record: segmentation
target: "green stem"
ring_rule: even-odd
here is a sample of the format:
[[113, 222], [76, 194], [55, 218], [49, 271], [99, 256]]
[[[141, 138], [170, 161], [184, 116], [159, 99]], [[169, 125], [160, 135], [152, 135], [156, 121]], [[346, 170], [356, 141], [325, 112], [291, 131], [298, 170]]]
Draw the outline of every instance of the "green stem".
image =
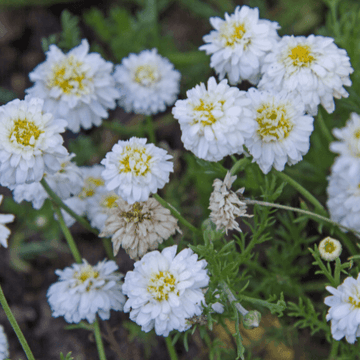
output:
[[74, 218], [84, 227], [88, 230], [98, 236], [99, 232], [99, 231], [91, 227], [87, 220], [77, 214], [65, 204], [63, 202], [59, 196], [53, 191], [47, 183], [44, 177], [40, 182], [49, 196], [57, 206], [61, 207], [63, 209], [70, 215]]
[[0, 302], [5, 313], [11, 325], [14, 330], [23, 349], [26, 355], [28, 360], [35, 360], [35, 359], [27, 342], [14, 316], [8, 304], [4, 294], [1, 285], [0, 288]]
[[98, 318], [97, 317], [94, 323], [93, 322], [94, 327], [94, 331], [95, 339], [100, 360], [106, 360], [106, 357], [104, 348], [101, 334], [100, 329]]
[[[250, 163], [250, 159], [246, 157], [243, 157], [235, 162], [230, 171], [230, 172], [232, 176], [236, 174], [240, 169], [245, 167], [246, 165]], [[234, 162], [234, 159], [233, 160]]]
[[69, 247], [74, 258], [77, 263], [82, 263], [82, 258], [75, 242], [71, 234], [71, 233], [66, 225], [61, 212], [60, 208], [54, 203], [53, 204], [53, 208], [55, 213], [56, 213], [60, 227], [67, 241]]
[[165, 340], [168, 352], [171, 360], [178, 360], [178, 357], [174, 347], [172, 343], [172, 339], [171, 339], [170, 335], [166, 337], [165, 336]]
[[280, 178], [296, 189], [299, 193], [303, 195], [308, 201], [314, 205], [315, 209], [324, 215], [328, 215], [325, 209], [319, 201], [307, 190], [301, 185], [289, 176], [283, 172], [280, 172], [274, 169], [273, 168], [273, 172]]
[[316, 124], [319, 124], [320, 127], [322, 132], [328, 143], [330, 143], [334, 141], [334, 139], [324, 120], [321, 109], [319, 107], [319, 110], [318, 115], [316, 120]]
[[193, 233], [197, 235], [202, 236], [202, 231], [198, 229], [187, 221], [173, 206], [168, 203], [157, 194], [153, 194], [153, 197], [163, 206], [168, 209], [169, 209], [173, 216], [177, 218], [181, 224], [185, 226], [190, 229]]
[[154, 144], [156, 144], [156, 137], [153, 124], [153, 119], [151, 115], [147, 115], [146, 118], [146, 122], [147, 132], [149, 137], [149, 141]]
[[233, 294], [227, 284], [223, 281], [222, 282], [221, 280], [220, 285], [227, 296], [230, 303], [235, 306], [238, 311], [238, 312], [242, 314], [242, 316], [245, 316], [249, 311], [244, 308], [238, 301]]
[[332, 340], [332, 344], [331, 349], [329, 356], [329, 360], [333, 360], [337, 359], [339, 344], [340, 346], [340, 341], [334, 340]]
[[115, 262], [115, 257], [113, 253], [113, 250], [111, 240], [108, 238], [102, 238], [103, 245], [105, 249], [105, 251], [109, 260], [114, 260]]
[[[336, 226], [342, 228], [355, 234], [360, 235], [358, 231], [344, 226], [330, 219], [312, 212], [301, 209], [295, 208], [288, 206], [272, 203], [254, 200], [242, 199], [240, 200], [244, 202], [249, 205], [254, 205], [256, 204], [262, 206], [273, 207], [290, 211], [296, 212], [307, 215], [310, 217], [324, 221]], [[356, 254], [357, 251], [354, 245], [350, 241], [347, 237], [343, 237], [343, 241], [345, 245], [348, 249], [351, 254]]]

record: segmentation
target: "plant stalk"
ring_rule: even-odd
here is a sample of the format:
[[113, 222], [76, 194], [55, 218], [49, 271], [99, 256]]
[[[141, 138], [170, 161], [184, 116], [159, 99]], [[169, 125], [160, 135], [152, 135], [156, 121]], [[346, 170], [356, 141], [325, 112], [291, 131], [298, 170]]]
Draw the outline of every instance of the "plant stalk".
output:
[[102, 339], [98, 318], [96, 316], [96, 319], [94, 323], [94, 331], [95, 339], [100, 360], [106, 360], [106, 357]]
[[178, 357], [174, 347], [172, 343], [172, 340], [170, 335], [166, 337], [165, 336], [165, 340], [167, 347], [168, 352], [171, 360], [178, 360]]
[[221, 280], [220, 285], [227, 296], [229, 300], [230, 303], [234, 305], [239, 312], [240, 313], [243, 315], [241, 316], [245, 316], [249, 311], [244, 308], [239, 302], [235, 302], [238, 301], [233, 294], [227, 284], [223, 281], [222, 282]]

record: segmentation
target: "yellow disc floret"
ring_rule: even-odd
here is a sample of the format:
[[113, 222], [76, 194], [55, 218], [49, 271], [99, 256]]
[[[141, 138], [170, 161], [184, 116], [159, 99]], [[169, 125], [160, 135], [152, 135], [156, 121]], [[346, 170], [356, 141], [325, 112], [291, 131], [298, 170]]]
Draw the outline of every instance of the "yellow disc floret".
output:
[[112, 208], [118, 207], [117, 203], [116, 202], [119, 198], [119, 196], [115, 194], [108, 194], [103, 197], [100, 203], [100, 206], [111, 209]]
[[[215, 108], [215, 104], [213, 103], [204, 103], [204, 100], [200, 99], [200, 105], [195, 106], [193, 109], [195, 112], [195, 119], [194, 123], [196, 123], [200, 122], [202, 126], [209, 126], [214, 124], [217, 120], [213, 115], [212, 112]], [[223, 104], [219, 104], [220, 107]]]
[[80, 273], [76, 272], [74, 275], [74, 277], [83, 283], [84, 282], [88, 279], [91, 278], [95, 279], [99, 276], [99, 272], [94, 270], [92, 266], [88, 264], [82, 269], [81, 269]]
[[311, 53], [310, 47], [306, 45], [297, 45], [297, 46], [293, 48], [290, 50], [290, 54], [288, 55], [293, 61], [293, 65], [298, 67], [302, 67], [307, 66], [311, 64], [315, 58], [314, 57]]
[[161, 77], [156, 68], [153, 67], [149, 65], [140, 65], [135, 71], [134, 75], [134, 79], [135, 81], [143, 86], [149, 86], [154, 83], [159, 81]]
[[127, 173], [131, 172], [135, 176], [143, 176], [147, 174], [150, 170], [151, 166], [151, 162], [152, 156], [147, 153], [145, 146], [138, 145], [136, 146], [127, 145], [120, 156], [119, 163], [119, 173]]
[[[174, 276], [168, 271], [160, 271], [159, 273], [153, 274], [148, 283], [147, 290], [152, 296], [155, 300], [159, 301], [168, 300], [170, 292], [175, 292], [176, 288], [176, 280]], [[178, 291], [175, 295], [179, 295]]]
[[[225, 40], [225, 46], [229, 46], [232, 47], [240, 42], [246, 32], [245, 26], [244, 23], [239, 23], [235, 22], [231, 24], [225, 22], [220, 30], [220, 37], [224, 38]], [[244, 46], [246, 45], [245, 43]]]
[[259, 126], [257, 131], [262, 140], [267, 141], [280, 141], [286, 138], [289, 134], [293, 128], [293, 124], [287, 116], [285, 106], [276, 106], [269, 104], [263, 104], [257, 111], [257, 116], [256, 120]]
[[356, 308], [360, 308], [360, 301], [353, 298], [354, 297], [349, 296], [348, 300], [350, 304], [351, 304]]
[[127, 223], [131, 222], [136, 223], [140, 223], [145, 219], [150, 219], [151, 215], [149, 212], [142, 212], [143, 206], [138, 202], [137, 202], [132, 205], [132, 209], [129, 211], [125, 212], [125, 211], [121, 213], [121, 215]]
[[29, 121], [26, 119], [22, 120], [18, 120], [14, 121], [14, 125], [12, 130], [10, 134], [10, 141], [16, 141], [18, 145], [29, 146], [34, 146], [36, 141], [39, 137], [41, 133], [43, 133], [33, 121]]

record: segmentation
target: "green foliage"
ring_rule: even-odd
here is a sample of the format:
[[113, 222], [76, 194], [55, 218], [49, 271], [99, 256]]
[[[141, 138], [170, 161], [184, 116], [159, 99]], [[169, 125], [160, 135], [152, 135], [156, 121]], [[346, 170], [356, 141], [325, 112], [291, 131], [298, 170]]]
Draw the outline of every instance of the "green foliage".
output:
[[0, 87], [0, 103], [2, 103], [4, 104], [16, 98], [17, 96], [13, 91], [5, 89], [6, 88]]
[[71, 356], [71, 352], [69, 352], [65, 357], [61, 351], [60, 356], [60, 360], [71, 360], [75, 359]]
[[78, 45], [79, 45], [81, 38], [79, 26], [79, 17], [72, 15], [68, 10], [64, 10], [61, 15], [61, 21], [62, 31], [60, 40], [58, 46], [64, 50], [67, 51]]
[[0, 0], [0, 8], [1, 6], [8, 7], [13, 7], [32, 6], [49, 6], [61, 3], [70, 3], [78, 0]]

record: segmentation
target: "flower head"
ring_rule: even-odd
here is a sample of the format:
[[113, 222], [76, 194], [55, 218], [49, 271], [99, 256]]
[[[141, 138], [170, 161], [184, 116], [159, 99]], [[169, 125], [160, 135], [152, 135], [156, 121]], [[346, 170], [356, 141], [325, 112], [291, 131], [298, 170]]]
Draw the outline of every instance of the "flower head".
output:
[[265, 57], [262, 69], [263, 76], [259, 84], [259, 88], [264, 89], [271, 89], [277, 91], [285, 90], [287, 92], [292, 92], [299, 94], [306, 107], [306, 111], [312, 115], [317, 115], [317, 106], [321, 103], [328, 113], [332, 113], [335, 109], [334, 98], [348, 97], [348, 93], [343, 86], [351, 86], [351, 81], [349, 76], [353, 71], [350, 61], [345, 50], [339, 48], [333, 43], [334, 39], [327, 37], [310, 35], [307, 38], [302, 36], [285, 36], [273, 47], [271, 52]]
[[319, 244], [319, 249], [320, 255], [323, 259], [328, 261], [332, 261], [339, 257], [342, 251], [342, 247], [340, 242], [337, 240], [330, 237], [325, 237]]
[[[7, 240], [10, 235], [10, 230], [3, 224], [7, 224], [14, 221], [15, 216], [11, 214], [0, 214], [0, 244], [6, 248], [7, 248], [8, 244], [7, 245]], [[3, 199], [3, 195], [0, 195], [0, 205]]]
[[331, 320], [331, 332], [334, 339], [339, 340], [345, 336], [347, 342], [353, 344], [360, 335], [360, 273], [356, 279], [350, 277], [346, 278], [342, 284], [336, 288], [327, 285], [326, 289], [334, 296], [329, 296], [325, 298], [324, 303], [330, 307], [327, 314], [326, 319], [327, 321]]
[[115, 272], [118, 268], [115, 262], [103, 260], [93, 267], [84, 260], [82, 264], [75, 264], [62, 270], [56, 270], [55, 272], [59, 277], [59, 281], [51, 285], [47, 293], [48, 301], [52, 310], [54, 317], [63, 316], [68, 323], [77, 323], [84, 318], [90, 323], [94, 322], [97, 313], [101, 319], [106, 320], [110, 318], [110, 310], [118, 311], [123, 309], [125, 298], [122, 292], [122, 274]]
[[169, 180], [169, 176], [173, 169], [173, 163], [167, 160], [173, 158], [166, 151], [151, 144], [146, 144], [146, 139], [133, 137], [127, 141], [120, 141], [112, 147], [112, 151], [107, 153], [105, 158], [100, 162], [106, 167], [102, 174], [106, 182], [106, 186], [108, 190], [113, 190], [122, 198], [130, 204], [140, 201], [146, 201], [149, 197], [150, 193], [155, 193], [165, 185]]
[[207, 86], [207, 90], [203, 83], [188, 91], [186, 100], [178, 100], [172, 110], [173, 115], [179, 122], [182, 133], [181, 139], [186, 149], [191, 151], [198, 157], [210, 161], [218, 161], [228, 155], [243, 152], [244, 138], [249, 137], [253, 130], [253, 125], [251, 125], [251, 112], [248, 107], [250, 102], [243, 91], [239, 91], [237, 88], [228, 86], [226, 79], [217, 84], [215, 78], [211, 77], [208, 81]]
[[210, 18], [210, 22], [214, 29], [207, 35], [203, 37], [206, 44], [201, 46], [199, 50], [205, 50], [207, 54], [212, 54], [210, 66], [215, 69], [221, 80], [227, 74], [230, 84], [235, 84], [244, 80], [248, 80], [255, 85], [259, 81], [260, 69], [264, 57], [271, 49], [275, 45], [279, 38], [276, 31], [279, 27], [278, 23], [265, 20], [259, 19], [259, 12], [258, 8], [252, 9], [247, 6], [237, 6], [234, 13], [229, 15], [225, 12], [225, 20], [218, 17], [214, 17]]
[[116, 82], [120, 89], [121, 95], [119, 102], [119, 106], [123, 107], [126, 112], [132, 112], [149, 115], [164, 111], [166, 107], [174, 103], [180, 90], [180, 72], [176, 70], [169, 60], [157, 54], [157, 49], [143, 51], [138, 54], [131, 54], [126, 58], [123, 59], [121, 64], [116, 66], [114, 76]]
[[116, 105], [115, 99], [119, 98], [119, 93], [115, 86], [115, 82], [111, 74], [113, 67], [112, 62], [107, 62], [97, 53], [89, 53], [89, 43], [84, 39], [81, 44], [65, 54], [55, 45], [50, 45], [46, 61], [37, 66], [29, 75], [31, 81], [35, 82], [34, 86], [26, 91], [32, 97], [38, 97], [44, 99], [44, 109], [54, 114], [55, 117], [61, 117], [68, 120], [67, 128], [76, 133], [80, 130], [80, 126], [87, 130], [94, 125], [99, 126], [104, 118], [108, 117], [107, 108], [114, 109]]
[[4, 360], [9, 358], [9, 346], [8, 342], [4, 329], [2, 325], [0, 325], [0, 360]]
[[235, 192], [231, 190], [232, 183], [236, 180], [237, 176], [231, 176], [228, 171], [223, 182], [219, 179], [214, 179], [213, 185], [214, 189], [210, 197], [210, 204], [209, 208], [211, 211], [210, 218], [215, 224], [217, 230], [221, 229], [225, 229], [227, 235], [229, 229], [230, 230], [235, 229], [241, 232], [241, 230], [235, 218], [242, 216], [251, 217], [251, 215], [246, 214], [246, 204], [239, 199], [239, 195], [243, 195], [244, 189], [243, 187]]
[[171, 330], [185, 331], [191, 326], [185, 320], [202, 313], [202, 305], [205, 301], [201, 288], [207, 286], [209, 282], [209, 277], [205, 268], [207, 264], [205, 260], [198, 261], [198, 256], [189, 249], [184, 249], [176, 256], [177, 245], [166, 248], [161, 252], [153, 251], [147, 254], [139, 261], [134, 264], [134, 271], [128, 271], [124, 279], [123, 292], [129, 297], [124, 306], [124, 312], [130, 312], [130, 319], [140, 325], [142, 330], [147, 332], [154, 328], [157, 335], [168, 336]]
[[24, 100], [14, 100], [0, 107], [0, 125], [1, 129], [0, 136], [0, 181], [1, 185], [11, 187], [15, 185], [20, 184], [36, 182], [41, 180], [45, 172], [52, 174], [60, 169], [60, 162], [68, 153], [63, 144], [63, 137], [59, 134], [65, 130], [66, 122], [65, 120], [54, 118], [52, 114], [45, 112], [43, 105], [43, 100], [37, 98], [29, 99], [28, 97]]
[[302, 156], [308, 152], [310, 145], [310, 136], [313, 130], [313, 118], [305, 114], [304, 105], [299, 97], [295, 97], [290, 93], [282, 92], [260, 91], [253, 88], [248, 90], [248, 95], [252, 103], [254, 131], [251, 137], [245, 139], [245, 144], [253, 157], [253, 161], [257, 162], [262, 171], [266, 174], [270, 171], [272, 166], [279, 171], [284, 170], [285, 164], [293, 165], [302, 160]]
[[115, 256], [118, 252], [121, 245], [132, 259], [137, 259], [146, 254], [149, 250], [153, 250], [157, 248], [159, 244], [166, 240], [177, 231], [181, 232], [177, 225], [177, 220], [171, 215], [169, 210], [163, 207], [153, 197], [144, 202], [137, 202], [130, 206], [126, 201], [119, 199], [115, 202], [116, 206], [109, 213], [100, 237], [107, 236], [112, 236], [113, 247]]

